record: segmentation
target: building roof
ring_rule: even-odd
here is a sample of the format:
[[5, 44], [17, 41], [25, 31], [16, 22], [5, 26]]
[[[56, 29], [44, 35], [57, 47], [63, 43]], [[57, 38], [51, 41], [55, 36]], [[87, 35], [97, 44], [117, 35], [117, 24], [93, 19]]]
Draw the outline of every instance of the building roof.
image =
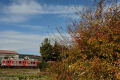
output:
[[7, 50], [0, 50], [0, 55], [1, 53], [4, 54], [2, 53], [14, 54], [19, 54], [15, 51], [11, 51]]

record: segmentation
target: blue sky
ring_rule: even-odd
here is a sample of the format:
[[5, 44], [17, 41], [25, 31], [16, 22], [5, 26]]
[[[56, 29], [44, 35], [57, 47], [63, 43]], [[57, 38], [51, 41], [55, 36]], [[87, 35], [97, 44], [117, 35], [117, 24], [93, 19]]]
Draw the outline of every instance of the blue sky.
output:
[[[56, 27], [61, 27], [61, 26], [65, 29], [67, 25], [68, 24], [72, 21], [70, 20], [78, 20], [79, 18], [78, 16], [74, 14], [76, 11], [75, 7], [78, 7], [81, 12], [83, 8], [89, 7], [88, 4], [91, 5], [93, 0], [0, 0], [0, 49], [14, 50], [20, 53], [25, 54], [32, 54], [39, 55], [39, 48], [41, 43], [44, 39], [45, 37], [52, 38], [57, 38], [53, 35], [59, 36], [59, 35], [56, 30]], [[64, 32], [63, 30], [63, 34], [65, 34]]]

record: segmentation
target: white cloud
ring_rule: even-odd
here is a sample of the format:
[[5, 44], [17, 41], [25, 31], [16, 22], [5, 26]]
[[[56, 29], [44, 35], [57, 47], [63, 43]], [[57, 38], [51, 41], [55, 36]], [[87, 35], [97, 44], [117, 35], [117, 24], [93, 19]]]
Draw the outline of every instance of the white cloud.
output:
[[29, 19], [30, 18], [23, 16], [25, 15], [16, 15], [10, 14], [12, 15], [7, 15], [3, 17], [0, 18], [0, 21], [5, 22], [9, 22], [9, 23], [13, 22], [17, 23], [18, 22], [23, 22]]
[[[14, 2], [14, 3], [8, 6], [5, 6], [4, 8], [4, 12], [10, 14], [8, 13], [15, 14], [65, 14], [72, 13], [76, 12], [75, 6], [73, 5], [69, 6], [61, 5], [46, 5], [48, 4], [41, 5], [41, 4], [37, 2], [32, 0], [33, 1], [26, 1], [28, 2], [20, 1], [18, 3]], [[78, 6], [76, 7], [80, 7], [78, 8], [82, 10], [83, 6]]]
[[20, 25], [19, 27], [25, 28], [33, 30], [44, 30], [48, 27], [43, 26], [33, 25]]
[[35, 34], [28, 34], [19, 32], [11, 31], [3, 31], [5, 32], [0, 32], [1, 36], [0, 34], [0, 46], [1, 44], [0, 49], [16, 50], [23, 50], [30, 51], [39, 52], [39, 48], [40, 42], [46, 37], [44, 36], [43, 36]]
[[[48, 37], [46, 38], [54, 39], [58, 39], [58, 37], [60, 37], [59, 33], [57, 33], [46, 35], [32, 34], [19, 32], [13, 31], [4, 31], [0, 32], [0, 46], [1, 44], [0, 49], [14, 50], [19, 51], [23, 51], [34, 52], [39, 53], [39, 48], [41, 43], [44, 39], [44, 38]], [[64, 32], [63, 35], [65, 35]], [[67, 33], [66, 35], [68, 35]]]
[[81, 19], [80, 15], [74, 14], [63, 14], [58, 16], [61, 17], [69, 18], [69, 20], [76, 20]]
[[[38, 3], [34, 1], [30, 1], [30, 2], [19, 1], [19, 2], [18, 1], [17, 2], [16, 1], [11, 4], [11, 5], [7, 6], [4, 7], [4, 11], [5, 13], [8, 13], [8, 14], [11, 13], [11, 14], [34, 14], [34, 13], [38, 13], [39, 9], [41, 11], [41, 6]], [[18, 2], [18, 3], [17, 3]]]
[[[2, 10], [3, 10], [3, 14], [5, 14], [5, 16], [1, 18], [0, 17], [0, 21], [7, 22], [23, 22], [29, 20], [29, 18], [30, 18], [35, 15], [38, 14], [62, 14], [60, 15], [64, 14], [68, 14], [75, 13], [76, 11], [75, 6], [73, 5], [67, 6], [69, 5], [53, 5], [43, 4], [43, 5], [34, 0], [25, 0], [27, 1], [23, 0], [15, 0], [9, 5], [5, 5]], [[85, 6], [79, 6], [81, 5], [77, 6], [79, 9], [79, 10], [83, 10], [81, 9]]]

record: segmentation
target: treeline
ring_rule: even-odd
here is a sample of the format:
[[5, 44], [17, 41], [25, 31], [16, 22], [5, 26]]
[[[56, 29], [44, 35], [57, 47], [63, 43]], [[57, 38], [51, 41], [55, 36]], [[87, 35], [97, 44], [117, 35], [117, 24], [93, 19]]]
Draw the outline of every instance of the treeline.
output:
[[67, 45], [60, 45], [60, 43], [59, 42], [55, 42], [54, 46], [50, 45], [50, 43], [48, 39], [46, 39], [40, 48], [41, 54], [43, 58], [43, 60], [48, 61], [55, 61], [55, 63], [49, 66], [49, 70], [50, 72], [55, 74], [55, 76], [54, 76], [56, 80], [119, 80], [120, 78], [120, 4], [116, 1], [118, 0], [95, 0], [95, 3], [97, 3], [97, 5], [94, 10], [92, 9], [88, 9], [82, 12], [77, 11], [79, 12], [77, 14], [81, 16], [81, 17], [80, 21], [76, 22], [72, 22], [74, 23], [72, 25], [68, 27], [68, 33], [71, 37], [71, 41], [72, 45], [70, 44], [66, 46]]

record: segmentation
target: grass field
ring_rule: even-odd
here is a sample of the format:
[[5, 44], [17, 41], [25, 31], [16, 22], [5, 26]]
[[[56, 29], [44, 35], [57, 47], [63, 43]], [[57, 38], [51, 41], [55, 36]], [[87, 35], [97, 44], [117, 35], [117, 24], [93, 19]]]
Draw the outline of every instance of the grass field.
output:
[[0, 80], [53, 80], [53, 79], [52, 75], [46, 72], [43, 72], [38, 69], [0, 69]]

